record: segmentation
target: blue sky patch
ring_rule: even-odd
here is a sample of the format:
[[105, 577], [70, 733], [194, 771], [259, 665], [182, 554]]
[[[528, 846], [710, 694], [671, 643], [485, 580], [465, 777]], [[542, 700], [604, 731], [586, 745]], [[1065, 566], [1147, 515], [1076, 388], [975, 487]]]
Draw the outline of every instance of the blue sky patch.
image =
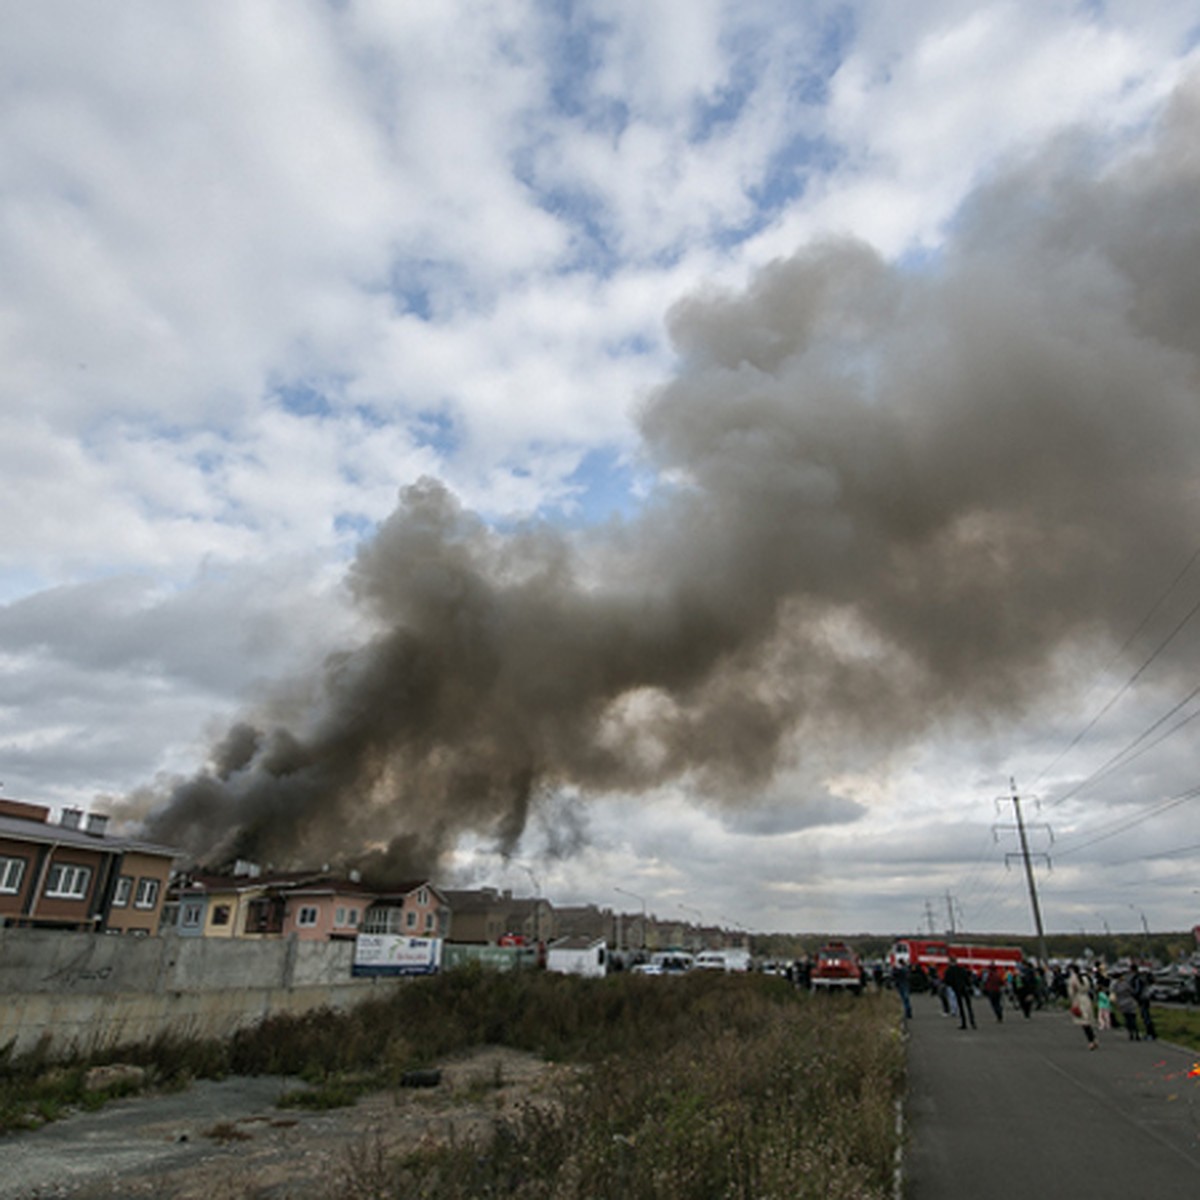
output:
[[333, 409], [324, 390], [306, 381], [277, 387], [275, 394], [284, 410], [294, 415], [304, 417], [330, 417], [333, 413]]
[[630, 518], [636, 515], [642, 504], [644, 476], [637, 472], [622, 453], [612, 446], [588, 451], [567, 481], [573, 490], [569, 511], [565, 507], [560, 510], [567, 519], [566, 523], [574, 525], [598, 524], [613, 518]]
[[453, 415], [443, 410], [438, 412], [429, 411], [420, 414], [410, 428], [411, 436], [417, 445], [433, 449], [444, 458], [449, 458], [458, 450], [462, 443], [462, 434]]

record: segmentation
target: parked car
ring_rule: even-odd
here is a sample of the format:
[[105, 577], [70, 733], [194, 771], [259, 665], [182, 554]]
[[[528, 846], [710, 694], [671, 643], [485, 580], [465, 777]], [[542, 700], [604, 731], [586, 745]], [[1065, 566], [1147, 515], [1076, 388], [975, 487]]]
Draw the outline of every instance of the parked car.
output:
[[1194, 985], [1193, 977], [1174, 968], [1167, 968], [1154, 973], [1148, 992], [1149, 1000], [1160, 1002], [1186, 1002], [1192, 1000]]

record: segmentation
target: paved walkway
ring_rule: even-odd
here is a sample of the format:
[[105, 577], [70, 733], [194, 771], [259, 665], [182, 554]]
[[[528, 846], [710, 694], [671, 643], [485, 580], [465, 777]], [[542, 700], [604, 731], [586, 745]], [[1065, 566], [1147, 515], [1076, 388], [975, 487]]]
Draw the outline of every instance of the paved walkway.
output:
[[985, 999], [974, 1002], [978, 1030], [960, 1030], [957, 1019], [942, 1016], [939, 1003], [928, 995], [916, 995], [909, 1030], [908, 1144], [904, 1170], [905, 1200], [1010, 1200], [1014, 1197], [1045, 1196], [1060, 1200], [1105, 1200], [1109, 1197], [1193, 1200], [1200, 1195], [1200, 1075], [1193, 1076], [1200, 1054], [1161, 1042], [1130, 1042], [1124, 1032], [1099, 1033], [1100, 1049], [1090, 1052], [1082, 1032], [1061, 1009], [1036, 1012], [1027, 1020], [1010, 1010], [998, 1025]]

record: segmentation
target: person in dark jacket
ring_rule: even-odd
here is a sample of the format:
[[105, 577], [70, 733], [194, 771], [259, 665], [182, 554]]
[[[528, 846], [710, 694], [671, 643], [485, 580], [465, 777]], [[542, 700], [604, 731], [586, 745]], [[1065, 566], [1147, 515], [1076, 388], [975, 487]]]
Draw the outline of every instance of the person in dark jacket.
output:
[[1112, 998], [1117, 1010], [1120, 1014], [1127, 1032], [1129, 1040], [1140, 1040], [1137, 1016], [1137, 1003], [1130, 985], [1130, 977], [1126, 974], [1119, 974], [1115, 980], [1112, 991]]
[[1134, 965], [1130, 973], [1130, 990], [1137, 1005], [1145, 1035], [1150, 1040], [1156, 1040], [1156, 1031], [1151, 1012], [1149, 993], [1149, 976]]
[[944, 984], [954, 993], [960, 1018], [960, 1029], [966, 1029], [968, 1018], [972, 1029], [977, 1028], [971, 1000], [972, 982], [971, 975], [955, 958], [951, 957], [943, 975]]
[[907, 963], [903, 961], [897, 961], [892, 968], [891, 977], [893, 985], [902, 1002], [904, 1017], [909, 1020], [912, 1016], [912, 1011], [910, 995], [910, 973]]

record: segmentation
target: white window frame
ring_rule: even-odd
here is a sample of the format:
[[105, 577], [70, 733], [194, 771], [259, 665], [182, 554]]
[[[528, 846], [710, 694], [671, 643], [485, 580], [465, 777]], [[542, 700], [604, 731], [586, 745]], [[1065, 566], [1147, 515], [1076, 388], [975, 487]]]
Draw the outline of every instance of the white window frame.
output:
[[19, 894], [24, 877], [24, 873], [27, 862], [26, 858], [4, 856], [0, 856], [0, 894]]
[[133, 887], [133, 880], [131, 876], [122, 875], [118, 877], [112, 901], [112, 907], [124, 907], [128, 905]]
[[348, 914], [350, 927], [358, 928], [360, 921], [360, 910], [356, 908], [351, 908]]
[[183, 903], [181, 907], [180, 922], [181, 927], [188, 928], [198, 928], [203, 924], [204, 904], [194, 901]]
[[160, 881], [152, 878], [143, 877], [138, 880], [134, 903], [134, 907], [144, 910], [152, 910], [156, 905], [160, 889]]
[[308, 905], [300, 907], [297, 913], [296, 925], [300, 928], [314, 928], [318, 923], [319, 910], [316, 906]]
[[434, 929], [435, 918], [433, 912], [427, 912], [425, 916], [425, 928], [427, 932]]
[[335, 919], [335, 926], [342, 927], [347, 924], [346, 915], [346, 908], [344, 906], [336, 908]]
[[85, 899], [89, 890], [92, 872], [92, 867], [66, 863], [55, 863], [49, 868], [45, 889], [46, 897], [79, 900]]
[[417, 921], [417, 914], [414, 910], [410, 909], [406, 913], [406, 927], [412, 929], [416, 927]]

